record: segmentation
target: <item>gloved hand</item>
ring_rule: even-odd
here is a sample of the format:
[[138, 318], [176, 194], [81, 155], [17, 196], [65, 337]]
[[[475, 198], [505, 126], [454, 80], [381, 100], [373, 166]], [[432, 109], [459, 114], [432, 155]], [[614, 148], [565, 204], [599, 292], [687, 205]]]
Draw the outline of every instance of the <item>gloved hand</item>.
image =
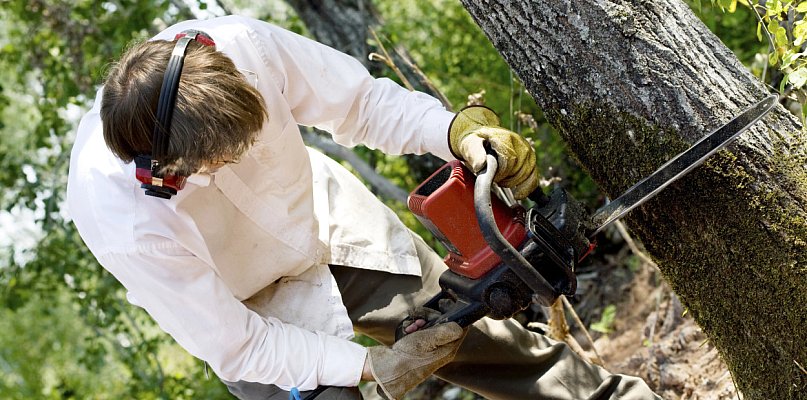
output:
[[406, 335], [394, 344], [391, 348], [384, 346], [375, 346], [367, 348], [371, 372], [383, 394], [390, 400], [401, 399], [405, 393], [423, 381], [435, 371], [452, 360], [461, 343], [466, 331], [456, 323], [450, 322], [414, 332]]
[[460, 111], [451, 122], [448, 135], [450, 150], [457, 159], [465, 161], [474, 172], [478, 172], [486, 165], [486, 153], [483, 143], [488, 142], [497, 155], [498, 167], [494, 180], [499, 185], [513, 189], [513, 194], [516, 199], [522, 199], [528, 196], [538, 185], [539, 177], [536, 166], [536, 156], [533, 148], [523, 137], [509, 130], [500, 127], [500, 119], [491, 109], [481, 106], [470, 106]]

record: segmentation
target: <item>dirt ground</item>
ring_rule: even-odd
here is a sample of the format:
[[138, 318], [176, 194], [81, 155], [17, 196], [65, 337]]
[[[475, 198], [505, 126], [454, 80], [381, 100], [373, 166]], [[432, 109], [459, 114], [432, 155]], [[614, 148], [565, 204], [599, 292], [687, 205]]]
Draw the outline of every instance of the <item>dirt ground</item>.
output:
[[594, 345], [610, 371], [641, 377], [659, 394], [665, 399], [698, 400], [718, 400], [739, 399], [731, 376], [715, 349], [692, 319], [686, 315], [678, 299], [663, 282], [659, 283], [658, 272], [654, 266], [644, 264], [629, 285], [623, 286], [624, 300], [617, 305], [617, 315], [612, 333], [601, 335], [594, 341]]
[[[603, 320], [603, 312], [608, 305], [613, 305], [617, 313], [611, 322], [604, 324], [608, 334], [588, 329], [597, 352], [609, 371], [642, 377], [652, 389], [666, 400], [718, 400], [739, 399], [731, 376], [715, 349], [692, 319], [686, 313], [678, 299], [663, 281], [657, 267], [650, 261], [637, 256], [615, 229], [609, 244], [580, 265], [577, 271], [578, 281], [577, 294], [569, 299], [580, 319], [586, 327]], [[453, 399], [470, 400], [483, 398], [433, 378], [408, 394], [407, 399]], [[548, 310], [536, 307], [516, 317], [532, 327], [541, 326], [547, 322]], [[588, 355], [594, 355], [590, 342], [567, 311], [567, 322], [571, 329], [571, 333]]]
[[[731, 375], [715, 349], [695, 322], [685, 311], [677, 297], [664, 282], [657, 267], [632, 243], [628, 244], [616, 228], [610, 232], [611, 243], [599, 255], [583, 262], [578, 270], [578, 290], [571, 302], [583, 323], [588, 327], [602, 319], [603, 311], [607, 305], [614, 305], [616, 312], [609, 334], [588, 330], [594, 341], [594, 347], [609, 371], [642, 377], [652, 389], [666, 400], [718, 400], [739, 399]], [[570, 321], [574, 337], [589, 354], [593, 353], [589, 342], [577, 325]]]

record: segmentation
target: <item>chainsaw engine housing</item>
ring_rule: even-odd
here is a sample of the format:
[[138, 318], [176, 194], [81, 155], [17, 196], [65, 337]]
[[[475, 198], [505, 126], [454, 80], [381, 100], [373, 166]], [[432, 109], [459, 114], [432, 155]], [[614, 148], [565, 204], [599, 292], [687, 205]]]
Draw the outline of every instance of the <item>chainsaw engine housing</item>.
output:
[[[442, 274], [439, 281], [442, 291], [423, 306], [440, 311], [443, 317], [432, 323], [455, 321], [464, 327], [485, 316], [497, 319], [509, 318], [532, 303], [551, 304], [558, 295], [572, 295], [576, 289], [575, 268], [579, 255], [588, 244], [583, 236], [576, 234], [580, 224], [578, 210], [570, 210], [568, 195], [561, 189], [555, 189], [545, 204], [526, 210], [520, 206], [509, 207], [497, 197], [491, 197], [492, 211], [498, 229], [504, 237], [552, 287], [552, 293], [538, 297], [491, 248], [484, 237], [474, 210], [474, 191], [475, 175], [457, 160], [446, 164], [415, 189], [409, 196], [408, 206], [421, 222], [449, 250], [445, 260], [449, 270]], [[566, 237], [582, 238], [571, 243]]]

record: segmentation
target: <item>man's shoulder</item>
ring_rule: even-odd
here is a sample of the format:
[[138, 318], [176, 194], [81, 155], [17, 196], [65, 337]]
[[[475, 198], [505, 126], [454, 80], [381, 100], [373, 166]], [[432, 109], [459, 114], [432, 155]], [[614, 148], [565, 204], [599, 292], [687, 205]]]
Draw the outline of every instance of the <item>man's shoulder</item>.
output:
[[80, 126], [71, 154], [70, 168], [68, 174], [66, 204], [68, 215], [72, 219], [84, 241], [93, 249], [100, 243], [120, 242], [121, 238], [131, 237], [132, 214], [134, 210], [133, 188], [136, 184], [133, 167], [129, 173], [128, 165], [113, 155], [107, 147], [102, 137], [100, 125], [84, 120]]
[[172, 40], [176, 34], [187, 29], [197, 29], [209, 34], [214, 35], [214, 39], [226, 40], [237, 36], [241, 33], [257, 29], [263, 29], [267, 28], [274, 29], [282, 29], [267, 22], [244, 16], [238, 15], [228, 15], [207, 19], [203, 19], [188, 20], [180, 22], [167, 28], [153, 38], [157, 39]]

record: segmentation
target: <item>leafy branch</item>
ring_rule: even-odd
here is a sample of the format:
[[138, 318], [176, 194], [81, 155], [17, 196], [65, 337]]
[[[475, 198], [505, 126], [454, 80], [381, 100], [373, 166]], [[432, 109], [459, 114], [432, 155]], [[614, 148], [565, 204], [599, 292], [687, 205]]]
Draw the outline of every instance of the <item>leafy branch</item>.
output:
[[804, 16], [807, 12], [807, 2], [800, 0], [760, 0], [756, 2], [749, 0], [712, 0], [713, 4], [717, 4], [722, 10], [732, 13], [736, 10], [738, 3], [751, 9], [755, 14], [758, 20], [756, 32], [758, 40], [769, 42], [768, 64], [772, 67], [776, 68], [784, 75], [778, 86], [779, 93], [796, 101], [800, 104], [802, 122], [807, 118], [807, 52], [807, 21]]

